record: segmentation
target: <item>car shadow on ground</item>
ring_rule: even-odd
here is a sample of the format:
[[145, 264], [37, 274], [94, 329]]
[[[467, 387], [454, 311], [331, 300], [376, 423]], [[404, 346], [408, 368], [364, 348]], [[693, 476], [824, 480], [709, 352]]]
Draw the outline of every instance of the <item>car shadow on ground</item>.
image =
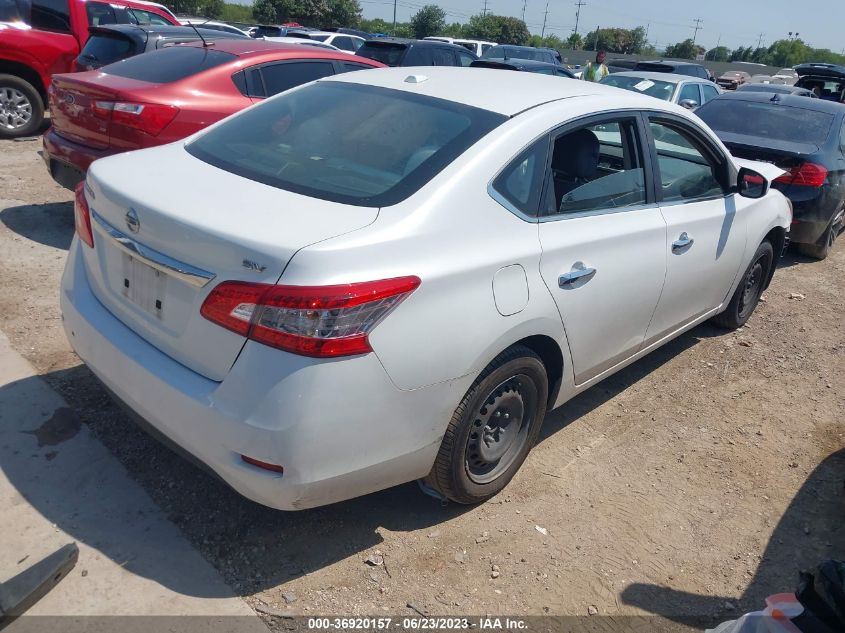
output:
[[[52, 371], [42, 377], [66, 399], [94, 435], [112, 452], [161, 509], [218, 570], [237, 594], [247, 595], [278, 586], [352, 556], [365, 556], [383, 543], [382, 531], [408, 532], [441, 526], [473, 508], [447, 503], [423, 494], [415, 482], [330, 506], [291, 513], [275, 511], [245, 499], [216, 478], [166, 448], [142, 430], [110, 399], [103, 387], [83, 364], [69, 369]], [[697, 343], [700, 339], [725, 333], [716, 327], [701, 325], [582, 394], [548, 416], [541, 441], [650, 374], [666, 362]], [[95, 546], [100, 528], [78, 520], [92, 509], [83, 505], [96, 502], [90, 499], [70, 507], [50, 489], [41, 489], [27, 500], [43, 515], [75, 538]], [[173, 574], [140, 561], [125, 568], [169, 586]], [[5, 473], [13, 485], [30, 477], [32, 472], [12, 469]], [[202, 596], [203, 587], [179, 585], [170, 588], [185, 594]], [[119, 543], [114, 551], [104, 550], [103, 554], [119, 561], [121, 554]], [[27, 469], [40, 466], [35, 459]]]
[[7, 207], [0, 212], [0, 222], [13, 232], [29, 240], [62, 250], [68, 250], [74, 233], [74, 215], [72, 202], [58, 202]]
[[[799, 571], [811, 569], [826, 559], [845, 559], [845, 449], [840, 449], [827, 457], [813, 470], [787, 508], [773, 532], [756, 570], [741, 595], [699, 595], [663, 586], [648, 584], [633, 584], [624, 589], [621, 595], [622, 602], [668, 618], [683, 621], [685, 615], [728, 613], [723, 619], [729, 619], [742, 613], [764, 609], [766, 597], [777, 593], [791, 593], [797, 588]], [[725, 610], [728, 602], [733, 608], [729, 613]], [[760, 481], [761, 488], [765, 490], [766, 482]], [[784, 586], [784, 578], [789, 579]]]
[[[108, 396], [97, 380], [83, 364], [69, 369], [54, 371], [40, 377], [26, 378], [0, 387], [0, 401], [18, 400], [33, 387], [29, 382], [44, 379], [66, 399], [75, 415], [115, 456], [164, 513], [219, 571], [227, 583], [237, 594], [246, 595], [277, 586], [355, 555], [365, 556], [384, 541], [380, 530], [407, 532], [442, 524], [470, 510], [469, 506], [449, 505], [422, 493], [415, 482], [327, 507], [295, 512], [281, 512], [253, 503], [231, 490], [225, 483], [174, 453], [141, 430]], [[135, 540], [145, 516], [113, 517], [106, 526], [85, 517], [107, 517], [108, 498], [68, 498], [68, 491], [38, 484], [46, 469], [61, 468], [61, 460], [53, 458], [67, 448], [60, 444], [35, 448], [34, 439], [21, 439], [21, 446], [4, 447], [19, 456], [2, 465], [3, 474], [41, 515], [79, 542], [87, 543], [131, 572], [146, 577], [182, 594], [210, 598], [208, 583], [188, 583], [183, 574], [173, 574], [166, 556], [126, 556], [143, 549]], [[122, 540], [122, 521], [131, 521], [133, 526]], [[52, 479], [62, 480], [61, 474], [52, 473]], [[76, 473], [67, 473], [67, 480], [74, 480]], [[108, 530], [109, 539], [102, 538], [104, 529]]]
[[538, 442], [543, 441], [618, 395], [682, 353], [698, 344], [703, 339], [724, 336], [729, 332], [709, 323], [704, 323], [683, 334], [653, 351], [638, 361], [610, 376], [567, 402], [561, 407], [549, 413], [544, 423]]

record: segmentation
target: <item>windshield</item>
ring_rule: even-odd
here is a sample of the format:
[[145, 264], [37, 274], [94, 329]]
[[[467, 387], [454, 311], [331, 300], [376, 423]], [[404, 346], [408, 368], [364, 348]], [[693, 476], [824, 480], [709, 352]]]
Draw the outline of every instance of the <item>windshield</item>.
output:
[[398, 66], [401, 62], [407, 48], [404, 44], [384, 44], [367, 42], [357, 50], [357, 55], [369, 58], [389, 66]]
[[766, 102], [756, 102], [716, 99], [697, 109], [696, 114], [717, 132], [745, 135], [770, 139], [821, 146], [828, 138], [834, 119], [832, 114], [796, 107], [770, 104]]
[[204, 134], [185, 147], [190, 154], [219, 168], [274, 187], [326, 200], [375, 207], [396, 204], [415, 192], [478, 140], [504, 121], [506, 117], [485, 110], [407, 92], [332, 81], [315, 83], [283, 94], [228, 120]]
[[666, 101], [670, 101], [675, 89], [675, 84], [669, 82], [633, 77], [614, 75], [607, 75], [600, 83], [648, 95]]

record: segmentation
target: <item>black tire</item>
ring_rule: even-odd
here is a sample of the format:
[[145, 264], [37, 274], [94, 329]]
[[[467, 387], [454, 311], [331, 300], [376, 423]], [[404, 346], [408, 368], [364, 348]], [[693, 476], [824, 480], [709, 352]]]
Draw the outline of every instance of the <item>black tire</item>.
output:
[[818, 242], [814, 244], [808, 244], [796, 243], [796, 249], [802, 254], [808, 257], [818, 260], [824, 260], [830, 253], [845, 220], [844, 211], [842, 210], [833, 217], [830, 224]]
[[39, 131], [44, 119], [44, 104], [38, 90], [28, 82], [14, 75], [0, 74], [0, 138], [14, 138], [30, 136], [35, 134]]
[[724, 328], [734, 330], [743, 326], [751, 316], [758, 303], [774, 263], [774, 251], [770, 242], [764, 241], [759, 246], [741, 280], [725, 311], [716, 316], [712, 319], [714, 323]]
[[429, 484], [447, 498], [460, 504], [473, 504], [487, 500], [503, 489], [520, 467], [536, 441], [545, 416], [548, 397], [548, 379], [544, 363], [534, 352], [524, 346], [515, 346], [503, 352], [492, 361], [476, 380], [456, 409], [449, 424], [433, 467], [427, 479]]

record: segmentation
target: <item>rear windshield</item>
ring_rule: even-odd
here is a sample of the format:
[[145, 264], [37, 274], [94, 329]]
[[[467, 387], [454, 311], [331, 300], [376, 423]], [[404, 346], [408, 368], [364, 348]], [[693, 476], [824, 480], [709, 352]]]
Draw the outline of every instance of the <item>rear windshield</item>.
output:
[[528, 48], [508, 46], [493, 46], [483, 53], [483, 58], [494, 59], [521, 59], [550, 62], [552, 60], [552, 56], [550, 52], [532, 48]]
[[312, 39], [317, 41], [324, 42], [331, 36], [328, 35], [312, 35], [311, 38]]
[[236, 55], [229, 53], [196, 46], [178, 46], [158, 50], [126, 59], [104, 67], [100, 70], [108, 74], [153, 83], [171, 83], [237, 59]]
[[357, 55], [378, 61], [389, 66], [398, 66], [401, 62], [407, 48], [404, 44], [381, 44], [366, 42], [357, 50]]
[[135, 45], [130, 39], [117, 33], [113, 34], [94, 34], [89, 38], [81, 52], [79, 57], [88, 62], [92, 62], [99, 65], [105, 65], [131, 56], [135, 54]]
[[668, 82], [642, 78], [613, 75], [609, 75], [600, 82], [604, 84], [648, 95], [666, 101], [670, 101], [675, 89], [675, 85]]
[[327, 80], [282, 94], [236, 116], [207, 132], [185, 147], [193, 156], [226, 171], [278, 188], [330, 201], [373, 207], [394, 205], [414, 193], [474, 143], [504, 121], [506, 117], [485, 110], [407, 92]]
[[820, 146], [824, 144], [829, 136], [834, 119], [832, 114], [802, 108], [771, 104], [767, 103], [717, 99], [706, 104], [695, 113], [716, 131]]

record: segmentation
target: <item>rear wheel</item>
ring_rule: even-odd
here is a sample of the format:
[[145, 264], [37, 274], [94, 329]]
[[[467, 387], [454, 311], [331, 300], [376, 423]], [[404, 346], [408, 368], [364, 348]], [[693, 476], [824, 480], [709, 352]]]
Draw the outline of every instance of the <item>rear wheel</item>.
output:
[[5, 74], [0, 74], [0, 138], [12, 138], [30, 136], [38, 131], [44, 118], [44, 106], [40, 94], [31, 84], [17, 76]]
[[722, 327], [729, 329], [737, 329], [747, 322], [757, 305], [764, 288], [774, 262], [774, 251], [770, 242], [764, 241], [759, 246], [741, 280], [725, 311], [713, 318], [713, 322]]
[[836, 240], [845, 223], [845, 207], [834, 216], [834, 217], [819, 242], [812, 244], [797, 244], [796, 246], [800, 253], [806, 256], [819, 260], [823, 260], [829, 255]]
[[433, 468], [427, 479], [429, 484], [450, 500], [464, 504], [478, 503], [492, 497], [504, 488], [520, 467], [535, 442], [545, 415], [548, 396], [548, 381], [545, 368], [540, 358], [529, 349], [521, 346], [514, 346], [501, 354], [485, 369], [467, 393], [453, 415], [446, 432]]

